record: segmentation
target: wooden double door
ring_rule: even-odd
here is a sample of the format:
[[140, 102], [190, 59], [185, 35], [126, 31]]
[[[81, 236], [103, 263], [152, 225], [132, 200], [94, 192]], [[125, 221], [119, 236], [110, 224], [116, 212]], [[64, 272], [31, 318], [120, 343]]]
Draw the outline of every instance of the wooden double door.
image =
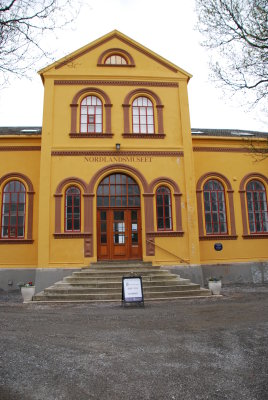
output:
[[126, 260], [141, 259], [142, 255], [141, 223], [140, 208], [97, 208], [97, 236], [98, 256], [98, 260]]

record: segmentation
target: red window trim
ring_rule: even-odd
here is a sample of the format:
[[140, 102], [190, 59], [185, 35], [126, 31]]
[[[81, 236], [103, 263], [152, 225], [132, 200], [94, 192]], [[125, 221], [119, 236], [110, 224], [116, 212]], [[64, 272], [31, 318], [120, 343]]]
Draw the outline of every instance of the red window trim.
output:
[[[223, 186], [222, 182], [217, 179], [213, 178], [211, 178], [204, 183], [203, 189], [203, 193], [204, 211], [205, 223], [206, 235], [211, 237], [218, 236], [224, 236], [228, 235], [228, 223], [227, 216], [226, 201], [224, 185]], [[205, 192], [216, 192], [217, 194], [217, 204], [219, 205], [219, 203], [218, 192], [223, 192], [224, 204], [224, 208], [226, 231], [221, 231], [220, 221], [219, 212], [220, 214], [219, 207], [220, 206], [217, 207], [218, 220], [219, 228], [219, 232], [214, 232], [214, 227], [213, 216], [212, 207], [210, 213], [206, 212], [205, 209]], [[211, 181], [216, 181], [221, 185], [222, 189], [223, 190], [210, 189], [206, 189], [204, 188], [206, 184]], [[211, 218], [211, 222], [212, 232], [207, 233], [206, 218], [206, 214], [210, 214]], [[210, 202], [211, 204], [212, 205], [212, 202]], [[211, 200], [211, 195], [210, 198]]]
[[[114, 66], [124, 66], [129, 65], [129, 60], [121, 54], [119, 53], [111, 53], [109, 54], [105, 57], [103, 64], [105, 65]], [[109, 63], [111, 64], [106, 64], [107, 59], [113, 56], [119, 56], [123, 59], [125, 60], [126, 64], [117, 64], [115, 63], [116, 64]]]
[[[81, 99], [80, 106], [80, 120], [79, 131], [81, 135], [85, 134], [86, 135], [92, 134], [93, 135], [99, 135], [103, 134], [104, 129], [103, 128], [103, 103], [102, 99], [95, 95], [96, 94], [91, 94], [89, 93]], [[82, 105], [82, 103], [87, 97], [95, 98], [99, 100], [101, 102], [101, 130], [100, 132], [96, 132], [96, 124], [97, 126], [96, 119], [96, 115], [100, 115], [98, 114], [96, 114], [96, 109], [94, 109], [94, 123], [89, 123], [89, 119], [88, 108], [87, 110], [87, 114], [83, 114], [87, 116], [87, 121], [86, 126], [87, 124], [87, 130], [86, 132], [82, 132], [81, 128], [82, 122], [82, 106], [84, 107], [86, 105]], [[94, 132], [89, 132], [88, 129], [88, 125], [90, 124], [94, 126]], [[95, 104], [97, 105], [92, 105], [90, 106], [95, 107], [100, 106], [100, 105]], [[86, 107], [89, 107], [87, 104]]]
[[[81, 232], [81, 192], [80, 188], [74, 185], [67, 187], [65, 191], [64, 202], [64, 232], [66, 233]], [[69, 195], [72, 196], [72, 229], [67, 229], [67, 217], [66, 219], [67, 213], [67, 195], [68, 190], [72, 189], [73, 187], [79, 191], [79, 229], [74, 229], [74, 203], [73, 199], [75, 195], [77, 196], [77, 194], [71, 194]]]
[[[97, 207], [100, 208], [118, 208], [118, 209], [127, 207], [128, 208], [139, 209], [141, 206], [140, 188], [134, 178], [129, 175], [120, 172], [116, 172], [111, 174], [104, 177], [99, 184], [97, 190]], [[116, 175], [120, 175], [120, 182], [116, 182], [116, 177], [114, 178], [114, 182], [111, 182], [111, 177]], [[137, 187], [139, 192], [137, 194], [134, 190], [129, 193], [129, 187]], [[121, 206], [116, 205], [116, 201], [117, 197], [121, 199]], [[104, 198], [109, 198], [109, 205], [104, 205]], [[116, 195], [116, 190], [117, 186], [121, 188], [121, 193]], [[122, 188], [124, 185], [126, 188], [126, 193], [123, 195]], [[121, 180], [124, 175], [126, 177], [126, 181], [124, 184]], [[114, 198], [115, 205], [111, 205], [111, 198]], [[126, 205], [122, 205], [123, 203], [122, 198], [126, 198]], [[129, 199], [133, 199], [133, 205], [129, 205]], [[104, 192], [105, 187], [108, 188], [108, 192], [106, 195]], [[135, 204], [135, 199], [139, 199], [139, 205]], [[111, 193], [111, 187], [114, 187], [115, 193]], [[129, 177], [133, 182], [127, 182]], [[108, 183], [104, 182], [108, 177]], [[98, 205], [99, 201], [103, 204]]]
[[[248, 203], [247, 193], [249, 192], [252, 193], [252, 201], [254, 221], [255, 229], [256, 227], [256, 217], [255, 208], [254, 193], [257, 192], [257, 193], [261, 192], [265, 194], [266, 210], [266, 214], [268, 213], [267, 206], [268, 206], [267, 201], [267, 194], [266, 189], [264, 184], [261, 180], [255, 179], [253, 178], [247, 182], [246, 187], [245, 193], [246, 195], [247, 213], [249, 233], [250, 234], [246, 236], [264, 235], [268, 235], [268, 231], [263, 230], [263, 222], [262, 211], [261, 214], [261, 220], [262, 230], [260, 231], [251, 231], [250, 228], [249, 214]], [[263, 188], [263, 190], [248, 190], [248, 185], [253, 182], [257, 182], [261, 184]]]
[[[173, 231], [173, 221], [172, 214], [173, 216], [172, 206], [172, 202], [171, 193], [170, 189], [166, 186], [164, 185], [162, 185], [158, 187], [156, 191], [156, 215], [157, 231], [162, 232]], [[168, 191], [169, 198], [170, 202], [170, 218], [169, 216], [171, 226], [170, 228], [166, 228], [166, 224], [165, 219], [166, 219], [165, 214], [165, 209], [164, 198], [163, 196], [166, 194], [162, 193], [160, 194], [162, 197], [162, 202], [163, 202], [161, 206], [162, 206], [163, 210], [163, 217], [159, 217], [163, 219], [163, 228], [159, 228], [158, 225], [158, 210], [159, 204], [158, 206], [157, 201], [158, 191], [163, 188]]]
[[[3, 187], [2, 196], [2, 204], [1, 213], [0, 230], [1, 228], [0, 235], [0, 239], [3, 240], [21, 240], [25, 239], [25, 224], [26, 216], [27, 196], [27, 192], [24, 183], [17, 179], [12, 179], [5, 183]], [[22, 228], [23, 226], [23, 235], [18, 237], [18, 196], [17, 194], [16, 209], [16, 216], [15, 235], [10, 236], [10, 230], [11, 226], [10, 224], [11, 202], [11, 198], [8, 204], [10, 205], [8, 215], [8, 234], [7, 236], [3, 236], [3, 228], [4, 206], [4, 195], [8, 193], [11, 195], [11, 193], [15, 193], [18, 194], [23, 193], [24, 195], [24, 206], [23, 223]], [[12, 182], [18, 182], [23, 186], [24, 190], [23, 192], [19, 191], [20, 192], [5, 192], [5, 187], [11, 183]]]
[[[131, 110], [132, 112], [132, 134], [137, 135], [149, 135], [147, 136], [155, 135], [156, 131], [155, 130], [155, 117], [154, 104], [151, 99], [147, 96], [141, 94], [133, 99], [132, 104]], [[139, 106], [133, 105], [135, 101], [139, 99], [140, 98], [144, 98], [152, 104], [151, 106]], [[145, 124], [141, 124], [140, 117], [141, 117], [140, 112], [140, 107], [145, 107], [146, 109], [146, 122]], [[152, 112], [153, 124], [148, 124], [148, 113], [147, 108], [152, 108]], [[138, 115], [136, 115], [134, 116], [133, 110], [134, 107], [138, 108], [139, 112]], [[134, 118], [135, 117], [138, 116], [139, 118], [139, 122], [138, 124], [134, 124]], [[145, 125], [146, 127], [146, 132], [141, 132], [141, 125]], [[134, 132], [134, 125], [138, 125], [139, 129], [139, 132]], [[148, 132], [148, 126], [153, 126], [153, 131], [152, 133]]]

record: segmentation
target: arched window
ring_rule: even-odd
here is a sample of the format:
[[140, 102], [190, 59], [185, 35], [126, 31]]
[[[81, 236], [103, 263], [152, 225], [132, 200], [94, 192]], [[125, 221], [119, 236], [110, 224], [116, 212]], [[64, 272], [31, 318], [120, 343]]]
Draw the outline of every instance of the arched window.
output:
[[204, 197], [204, 205], [205, 215], [206, 233], [208, 234], [227, 234], [227, 228], [226, 211], [224, 190], [223, 185], [218, 181], [213, 179], [208, 181], [204, 185], [203, 191]]
[[79, 188], [72, 186], [67, 189], [65, 193], [65, 231], [68, 232], [80, 231], [81, 227], [81, 194]]
[[138, 184], [130, 177], [124, 174], [118, 174], [113, 174], [106, 177], [101, 181], [98, 187], [97, 194], [97, 207], [140, 207], [140, 192]]
[[2, 211], [2, 215], [1, 222], [2, 220], [1, 235], [2, 238], [24, 238], [25, 234], [25, 214], [26, 192], [24, 185], [18, 180], [14, 180], [8, 182], [5, 186], [3, 192]]
[[248, 215], [250, 233], [263, 233], [268, 232], [268, 220], [267, 203], [265, 187], [260, 181], [256, 180], [252, 180], [247, 184], [246, 188]]
[[109, 56], [108, 56], [105, 60], [104, 64], [117, 65], [127, 65], [127, 63], [126, 59], [122, 56], [118, 54], [113, 54]]
[[103, 130], [103, 124], [102, 119], [103, 109], [101, 100], [95, 96], [87, 96], [82, 100], [81, 105], [80, 125], [80, 129], [81, 133], [101, 133]]
[[156, 199], [157, 221], [157, 229], [160, 230], [172, 230], [172, 217], [171, 198], [170, 191], [167, 187], [163, 186], [162, 186], [157, 189], [156, 195]]
[[154, 122], [154, 113], [153, 104], [149, 98], [141, 96], [135, 99], [132, 104], [132, 119], [133, 133], [144, 134], [151, 134], [155, 133]]

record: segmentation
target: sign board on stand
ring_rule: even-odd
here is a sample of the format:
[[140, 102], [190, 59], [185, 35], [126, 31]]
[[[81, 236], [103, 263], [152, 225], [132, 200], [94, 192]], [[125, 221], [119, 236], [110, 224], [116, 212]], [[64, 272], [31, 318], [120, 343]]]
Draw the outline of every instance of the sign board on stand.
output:
[[143, 305], [144, 307], [144, 300], [142, 282], [142, 277], [140, 276], [130, 276], [126, 277], [122, 277], [122, 302], [125, 306], [125, 303], [138, 303]]

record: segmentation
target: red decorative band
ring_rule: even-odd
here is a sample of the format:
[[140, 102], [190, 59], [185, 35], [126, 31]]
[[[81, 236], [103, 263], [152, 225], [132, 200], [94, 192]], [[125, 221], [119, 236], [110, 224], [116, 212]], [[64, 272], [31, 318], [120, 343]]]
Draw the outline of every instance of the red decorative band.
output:
[[35, 241], [31, 239], [10, 239], [10, 238], [8, 239], [0, 238], [0, 244], [31, 244]]
[[243, 235], [242, 237], [245, 239], [268, 239], [268, 233], [263, 233], [265, 234], [259, 234]]
[[166, 135], [164, 134], [140, 134], [128, 133], [124, 133], [121, 135], [125, 138], [134, 139], [164, 139]]
[[133, 67], [131, 68], [135, 67], [135, 65], [127, 64], [99, 64], [98, 62], [97, 66], [102, 67]]
[[152, 237], [181, 237], [185, 234], [184, 233], [183, 231], [165, 231], [161, 232], [146, 232], [146, 234]]
[[84, 238], [92, 236], [92, 234], [90, 233], [79, 233], [71, 232], [73, 233], [66, 232], [64, 233], [54, 233], [53, 235], [55, 239], [67, 239], [80, 238]]
[[166, 157], [183, 157], [184, 155], [183, 151], [127, 151], [97, 151], [75, 150], [66, 151], [61, 150], [63, 151], [52, 151], [51, 154], [53, 156], [143, 156]]
[[41, 150], [41, 146], [0, 146], [0, 151], [39, 151]]
[[111, 133], [71, 133], [68, 135], [72, 138], [96, 138], [100, 139], [111, 138], [115, 135]]
[[179, 86], [178, 83], [174, 82], [170, 82], [142, 81], [125, 81], [95, 80], [54, 80], [54, 85], [95, 85], [110, 86], [139, 86], [160, 87], [173, 87], [177, 88]]
[[202, 241], [207, 241], [224, 240], [237, 240], [238, 236], [236, 235], [214, 235], [212, 236], [199, 236], [199, 240]]
[[[251, 153], [258, 152], [253, 149], [247, 148], [243, 148], [219, 147], [204, 147], [194, 146], [193, 149], [194, 152], [224, 152], [243, 153]], [[263, 152], [268, 152], [268, 149], [259, 149]]]

